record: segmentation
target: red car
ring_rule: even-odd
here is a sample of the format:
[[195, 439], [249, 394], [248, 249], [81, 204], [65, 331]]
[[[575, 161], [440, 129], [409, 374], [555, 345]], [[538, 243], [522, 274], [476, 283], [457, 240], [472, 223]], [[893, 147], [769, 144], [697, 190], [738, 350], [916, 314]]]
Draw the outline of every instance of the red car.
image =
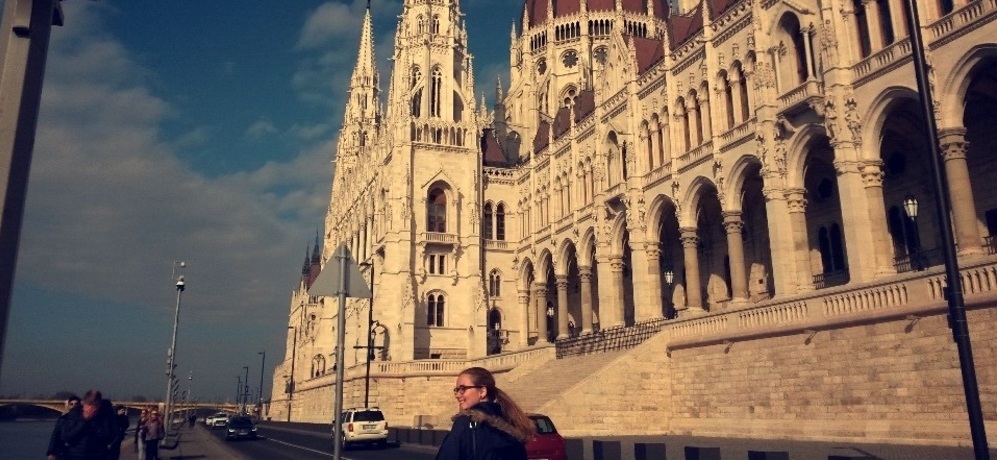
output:
[[565, 444], [564, 438], [559, 434], [550, 418], [544, 415], [538, 414], [528, 414], [534, 423], [536, 428], [537, 436], [526, 444], [527, 454], [527, 458], [531, 460], [567, 460]]

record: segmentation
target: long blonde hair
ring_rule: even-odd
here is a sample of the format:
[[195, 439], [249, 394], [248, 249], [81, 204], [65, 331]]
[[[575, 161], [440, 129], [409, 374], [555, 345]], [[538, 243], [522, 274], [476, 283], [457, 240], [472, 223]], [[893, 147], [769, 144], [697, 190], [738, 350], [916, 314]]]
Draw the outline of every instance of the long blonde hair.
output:
[[474, 384], [485, 387], [492, 400], [500, 406], [502, 411], [502, 418], [511, 424], [522, 435], [520, 439], [532, 439], [535, 435], [535, 426], [533, 422], [522, 409], [507, 393], [496, 387], [496, 383], [492, 373], [486, 369], [481, 367], [472, 367], [464, 370], [460, 375], [468, 375]]

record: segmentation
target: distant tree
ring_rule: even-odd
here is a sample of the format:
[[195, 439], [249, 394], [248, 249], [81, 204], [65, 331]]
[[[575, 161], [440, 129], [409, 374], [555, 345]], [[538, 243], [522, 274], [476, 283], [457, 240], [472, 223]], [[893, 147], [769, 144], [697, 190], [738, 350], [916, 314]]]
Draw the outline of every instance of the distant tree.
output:
[[148, 400], [145, 396], [141, 395], [134, 395], [136, 396], [132, 396], [130, 400], [134, 402], [148, 402]]

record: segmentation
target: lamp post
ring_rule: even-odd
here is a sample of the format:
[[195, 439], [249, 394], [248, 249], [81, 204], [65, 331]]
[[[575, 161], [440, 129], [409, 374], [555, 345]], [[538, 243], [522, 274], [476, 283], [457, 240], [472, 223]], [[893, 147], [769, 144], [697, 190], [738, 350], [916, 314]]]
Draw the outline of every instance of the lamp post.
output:
[[293, 330], [292, 352], [291, 369], [290, 380], [288, 384], [287, 414], [287, 422], [291, 422], [291, 418], [292, 400], [295, 386], [294, 375], [296, 353], [297, 331], [295, 326], [288, 326], [288, 329]]
[[261, 362], [260, 381], [259, 385], [257, 409], [258, 418], [262, 413], [263, 397], [262, 399], [263, 391], [264, 369], [265, 363], [266, 351], [264, 350], [257, 353], [261, 355]]
[[182, 293], [185, 289], [185, 283], [183, 275], [176, 277], [176, 271], [178, 264], [180, 268], [186, 267], [185, 261], [174, 261], [171, 277], [174, 280], [177, 293], [176, 296], [175, 311], [172, 334], [171, 345], [168, 351], [166, 395], [164, 406], [164, 415], [166, 419], [165, 427], [167, 432], [170, 432], [172, 425], [172, 419], [171, 408], [173, 401], [172, 393], [175, 368], [176, 344], [179, 314], [181, 302]]
[[373, 314], [374, 298], [373, 294], [374, 286], [374, 269], [373, 261], [359, 264], [362, 267], [366, 267], [370, 268], [371, 286], [370, 284], [372, 294], [369, 301], [368, 317], [367, 345], [365, 350], [366, 356], [365, 385], [364, 402], [364, 408], [369, 407], [369, 396], [370, 370], [374, 349], [374, 337], [373, 326], [375, 322], [373, 319]]
[[554, 343], [555, 339], [551, 337], [553, 335], [552, 324], [555, 313], [554, 307], [552, 305], [548, 304], [546, 311], [547, 320], [546, 329], [548, 342]]
[[923, 270], [927, 265], [921, 263], [919, 229], [917, 221], [919, 204], [917, 198], [912, 194], [908, 194], [903, 201], [903, 208], [905, 213], [911, 221], [912, 232], [908, 235], [905, 231], [906, 238], [908, 238], [907, 242], [911, 269], [916, 270]]
[[237, 375], [236, 399], [236, 405], [237, 407], [241, 405], [242, 379], [241, 375]]
[[243, 391], [244, 391], [243, 396], [243, 402], [242, 413], [246, 414], [248, 411], [249, 391], [248, 380], [248, 376], [249, 366], [243, 366], [244, 371], [245, 373], [245, 377]]
[[[674, 271], [670, 268], [666, 268], [664, 272], [662, 273], [664, 281], [669, 288], [673, 285], [674, 279]], [[671, 305], [668, 312], [668, 318], [670, 319], [674, 317], [675, 313], [674, 305], [669, 304], [667, 305]]]
[[190, 371], [188, 377], [188, 387], [185, 400], [187, 407], [187, 417], [189, 420], [191, 410], [192, 394], [192, 371]]
[[971, 434], [976, 459], [981, 460], [990, 458], [971, 345], [956, 251], [952, 223], [950, 199], [942, 162], [932, 96], [925, 56], [917, 5], [915, 0], [905, 0], [906, 16], [919, 99], [928, 134], [929, 157], [935, 190], [935, 204], [946, 271], [948, 310], [948, 320], [958, 352]]

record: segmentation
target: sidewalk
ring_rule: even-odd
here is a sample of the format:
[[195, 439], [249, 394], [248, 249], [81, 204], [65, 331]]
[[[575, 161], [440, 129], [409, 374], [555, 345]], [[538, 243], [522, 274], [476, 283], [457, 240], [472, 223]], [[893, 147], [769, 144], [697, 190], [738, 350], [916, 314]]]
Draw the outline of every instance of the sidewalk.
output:
[[[176, 460], [185, 459], [238, 459], [243, 458], [231, 450], [213, 435], [201, 424], [197, 424], [192, 428], [183, 428], [179, 431], [180, 439], [175, 449], [159, 448], [159, 456], [161, 460], [172, 459]], [[121, 460], [137, 460], [138, 456], [134, 449], [131, 437], [122, 445]]]

